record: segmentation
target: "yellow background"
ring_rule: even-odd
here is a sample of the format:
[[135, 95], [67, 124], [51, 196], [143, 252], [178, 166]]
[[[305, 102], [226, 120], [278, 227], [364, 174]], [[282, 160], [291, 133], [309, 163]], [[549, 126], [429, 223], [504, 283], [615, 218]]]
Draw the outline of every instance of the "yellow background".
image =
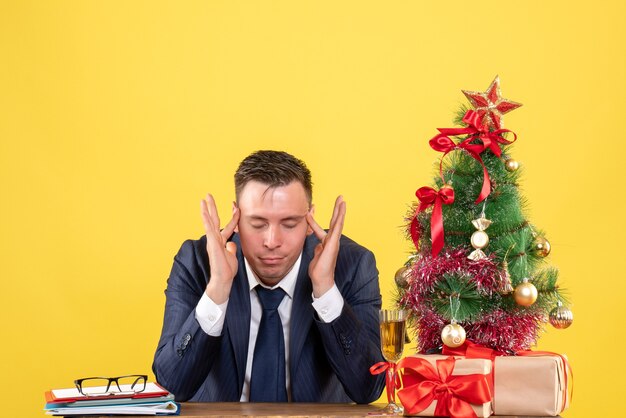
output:
[[624, 276], [623, 147], [626, 94], [625, 6], [622, 1], [573, 2], [569, 1], [486, 2], [364, 1], [215, 1], [0, 1], [0, 315], [1, 327], [0, 361], [2, 416], [42, 417], [44, 390], [71, 386], [75, 377], [149, 372], [161, 327], [165, 285], [173, 257], [183, 240], [202, 235], [198, 201], [211, 190], [225, 219], [233, 197], [232, 175], [240, 159], [256, 149], [284, 149], [305, 160], [314, 174], [318, 221], [326, 225], [335, 196], [342, 193], [349, 204], [345, 233], [373, 250], [377, 257], [385, 305], [391, 305], [394, 272], [404, 262], [410, 247], [399, 229], [417, 187], [430, 184], [438, 155], [427, 146], [437, 127], [449, 127], [459, 105], [465, 102], [460, 89], [484, 91], [497, 73], [501, 76], [503, 96], [525, 104], [505, 117], [506, 125], [520, 136], [513, 155], [524, 167], [523, 193], [529, 199], [528, 219], [547, 232], [553, 247], [550, 263], [560, 268], [562, 286], [568, 288], [574, 302], [575, 324], [564, 332], [548, 327], [538, 348], [569, 354], [576, 377], [574, 404], [565, 417], [605, 416], [622, 405]]

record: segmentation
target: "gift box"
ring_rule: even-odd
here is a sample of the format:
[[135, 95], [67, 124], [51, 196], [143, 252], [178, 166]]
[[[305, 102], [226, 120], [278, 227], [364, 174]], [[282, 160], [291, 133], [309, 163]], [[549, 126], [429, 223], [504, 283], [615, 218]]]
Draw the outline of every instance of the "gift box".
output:
[[527, 354], [518, 356], [496, 356], [494, 362], [494, 389], [493, 408], [496, 415], [556, 416], [569, 406], [568, 384], [571, 386], [571, 378], [565, 356], [527, 352]]
[[495, 415], [557, 416], [569, 406], [573, 384], [571, 368], [565, 355], [544, 351], [520, 351], [514, 356], [505, 356], [493, 350], [466, 340], [462, 346], [452, 349], [444, 346], [443, 355], [461, 356], [461, 358], [476, 358], [491, 359], [493, 363], [493, 411]]
[[405, 415], [414, 416], [449, 416], [454, 418], [477, 417], [489, 417], [491, 413], [491, 406], [492, 392], [489, 381], [492, 368], [491, 360], [481, 359], [470, 359], [439, 355], [413, 355], [399, 361], [397, 367], [402, 373], [402, 389], [398, 391], [398, 396], [405, 409]]

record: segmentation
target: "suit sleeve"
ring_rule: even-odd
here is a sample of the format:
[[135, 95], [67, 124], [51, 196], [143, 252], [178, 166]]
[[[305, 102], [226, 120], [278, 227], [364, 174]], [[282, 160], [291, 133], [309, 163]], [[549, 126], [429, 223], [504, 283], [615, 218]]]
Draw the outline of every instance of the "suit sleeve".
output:
[[158, 383], [174, 394], [177, 401], [185, 401], [191, 398], [205, 380], [212, 366], [220, 346], [221, 337], [209, 336], [203, 331], [195, 317], [195, 309], [206, 287], [208, 279], [208, 260], [204, 260], [198, 248], [202, 246], [202, 241], [189, 241], [184, 243], [176, 256], [167, 284], [165, 309], [162, 332], [154, 358], [153, 370]]
[[380, 337], [378, 312], [382, 304], [374, 256], [371, 252], [360, 247], [359, 256], [350, 255], [349, 260], [338, 260], [335, 280], [344, 298], [344, 307], [340, 316], [331, 323], [316, 322], [321, 335], [325, 351], [333, 369], [349, 397], [357, 403], [369, 403], [379, 399], [384, 383], [384, 375], [371, 376], [369, 369], [373, 364], [383, 360], [380, 348]]

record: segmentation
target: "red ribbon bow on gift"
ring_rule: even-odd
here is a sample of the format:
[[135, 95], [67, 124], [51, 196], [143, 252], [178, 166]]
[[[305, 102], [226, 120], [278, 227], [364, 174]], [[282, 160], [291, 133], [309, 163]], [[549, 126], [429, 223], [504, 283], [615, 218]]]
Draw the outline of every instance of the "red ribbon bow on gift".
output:
[[372, 375], [377, 375], [386, 372], [386, 383], [388, 403], [396, 403], [395, 394], [395, 389], [401, 387], [401, 380], [399, 375], [397, 372], [397, 368], [396, 363], [390, 362], [379, 362], [371, 366], [369, 370]]
[[472, 359], [479, 358], [491, 360], [494, 360], [496, 356], [503, 356], [507, 354], [475, 343], [467, 339], [461, 346], [454, 348], [449, 347], [444, 345], [442, 351], [442, 355], [459, 356], [463, 356]]
[[[487, 125], [481, 124], [481, 117], [479, 113], [473, 110], [468, 110], [462, 119], [468, 126], [464, 128], [438, 128], [439, 133], [428, 142], [435, 151], [444, 152], [440, 162], [440, 174], [443, 180], [442, 167], [442, 163], [445, 155], [455, 149], [462, 149], [468, 152], [470, 156], [479, 162], [483, 169], [483, 183], [481, 191], [475, 203], [477, 204], [484, 200], [491, 192], [491, 187], [488, 172], [480, 155], [483, 152], [488, 149], [495, 155], [500, 157], [502, 152], [499, 144], [512, 144], [517, 138], [516, 134], [509, 130], [505, 129], [498, 129], [492, 132], [489, 129]], [[469, 135], [467, 139], [457, 144], [448, 136]], [[500, 134], [511, 132], [515, 138], [511, 141], [504, 139]], [[480, 140], [483, 144], [471, 144], [476, 139]]]
[[396, 367], [412, 371], [404, 374], [404, 388], [399, 391], [398, 395], [407, 413], [414, 414], [426, 409], [433, 401], [437, 401], [434, 416], [449, 416], [454, 418], [477, 417], [470, 404], [483, 404], [492, 400], [492, 394], [484, 374], [476, 374], [453, 376], [455, 361], [454, 357], [436, 361], [437, 366], [436, 370], [427, 360], [414, 357], [408, 357], [401, 360]]
[[[455, 348], [451, 348], [444, 345], [442, 352], [443, 355], [459, 356], [463, 356], [467, 358], [478, 358], [487, 359], [492, 361], [492, 372], [487, 378], [492, 392], [494, 388], [495, 364], [495, 358], [499, 356], [506, 356], [506, 354], [467, 340], [460, 346]], [[566, 356], [554, 352], [546, 351], [539, 351], [524, 350], [513, 353], [518, 356], [558, 356], [562, 361], [565, 369], [564, 380], [565, 387], [569, 389], [564, 391], [563, 390], [562, 411], [566, 406], [573, 396], [573, 372], [571, 366], [568, 361]]]
[[494, 392], [495, 364], [495, 358], [506, 354], [492, 349], [473, 342], [467, 339], [460, 347], [452, 348], [444, 345], [442, 351], [442, 355], [457, 356], [462, 356], [471, 359], [475, 359], [477, 358], [490, 360], [492, 363], [491, 373], [487, 377], [488, 384], [492, 392]]
[[412, 239], [416, 247], [419, 248], [420, 231], [417, 216], [420, 212], [424, 211], [431, 206], [433, 206], [431, 218], [431, 226], [432, 256], [436, 257], [443, 247], [444, 243], [444, 230], [442, 212], [442, 204], [452, 204], [454, 201], [454, 190], [449, 185], [445, 185], [438, 191], [429, 187], [422, 187], [417, 190], [415, 194], [420, 202], [418, 209], [411, 223], [410, 231]]

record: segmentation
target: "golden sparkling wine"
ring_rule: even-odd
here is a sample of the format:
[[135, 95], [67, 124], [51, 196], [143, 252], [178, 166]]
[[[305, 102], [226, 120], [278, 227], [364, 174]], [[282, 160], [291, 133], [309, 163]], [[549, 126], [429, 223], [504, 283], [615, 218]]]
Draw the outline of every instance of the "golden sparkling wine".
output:
[[380, 323], [381, 345], [383, 355], [387, 361], [397, 362], [402, 356], [405, 338], [405, 327], [406, 321], [402, 320], [397, 321], [385, 321]]

